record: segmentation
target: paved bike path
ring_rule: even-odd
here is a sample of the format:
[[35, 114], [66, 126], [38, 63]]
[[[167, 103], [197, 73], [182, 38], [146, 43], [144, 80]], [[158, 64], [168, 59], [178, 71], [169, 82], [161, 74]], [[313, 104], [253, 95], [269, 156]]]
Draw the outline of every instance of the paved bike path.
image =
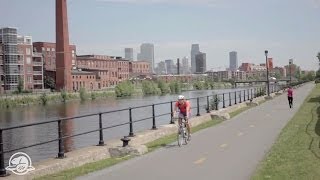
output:
[[293, 116], [303, 102], [314, 86], [314, 84], [308, 84], [294, 91], [293, 109], [289, 109], [287, 98], [285, 94], [278, 97], [259, 106], [242, 113], [235, 117], [216, 126], [201, 131], [193, 135], [190, 143], [186, 146], [180, 148], [175, 144], [148, 154], [90, 174], [79, 178], [85, 180], [101, 179], [116, 180], [141, 180], [148, 179], [157, 180], [170, 179], [199, 180], [210, 180], [214, 179], [221, 180], [245, 180], [250, 179], [250, 177], [255, 170], [258, 164], [272, 146], [282, 129]]

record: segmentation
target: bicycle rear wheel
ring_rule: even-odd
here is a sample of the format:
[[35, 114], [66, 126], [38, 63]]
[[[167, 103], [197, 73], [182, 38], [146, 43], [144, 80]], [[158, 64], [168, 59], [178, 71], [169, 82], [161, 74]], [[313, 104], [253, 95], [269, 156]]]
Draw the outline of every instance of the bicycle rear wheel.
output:
[[187, 130], [186, 129], [184, 136], [183, 134], [183, 139], [186, 146], [188, 144], [188, 140], [189, 134]]

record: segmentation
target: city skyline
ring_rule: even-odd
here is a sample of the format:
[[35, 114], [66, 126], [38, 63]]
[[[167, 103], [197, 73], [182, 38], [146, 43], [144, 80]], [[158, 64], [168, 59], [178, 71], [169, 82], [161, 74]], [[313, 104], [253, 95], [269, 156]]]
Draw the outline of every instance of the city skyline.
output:
[[[264, 61], [264, 50], [268, 49], [276, 67], [288, 64], [289, 59], [293, 58], [296, 64], [307, 70], [313, 70], [317, 68], [316, 54], [320, 49], [320, 38], [316, 35], [320, 30], [320, 26], [317, 22], [320, 14], [318, 1], [309, 0], [305, 1], [297, 0], [290, 1], [286, 0], [280, 2], [273, 0], [266, 2], [256, 2], [252, 0], [246, 0], [242, 2], [220, 1], [189, 1], [185, 2], [179, 1], [160, 1], [154, 2], [121, 0], [123, 1], [101, 0], [89, 1], [79, 0], [68, 0], [70, 43], [77, 45], [79, 54], [103, 54], [115, 56], [123, 56], [123, 48], [132, 46], [137, 53], [140, 45], [145, 42], [152, 42], [155, 46], [155, 64], [166, 59], [189, 56], [191, 44], [200, 44], [202, 51], [207, 53], [207, 69], [228, 65], [228, 52], [234, 50], [239, 53], [238, 57], [239, 63], [246, 62], [259, 64]], [[34, 7], [39, 6], [38, 1], [34, 0], [25, 1], [13, 0], [4, 0], [0, 10], [0, 16], [5, 17], [9, 10], [16, 12], [15, 16], [3, 19], [2, 27], [17, 27], [21, 34], [32, 36], [35, 41], [55, 42], [54, 7], [54, 2], [44, 0], [41, 7], [33, 10]], [[127, 18], [129, 14], [132, 21], [122, 25], [123, 19]], [[99, 18], [105, 19], [109, 22], [107, 26], [101, 24]], [[86, 8], [93, 11], [84, 17], [83, 12]], [[272, 13], [264, 13], [267, 8], [273, 8]], [[162, 11], [167, 8], [167, 14], [156, 13]], [[114, 16], [119, 11], [123, 12], [125, 8], [125, 13]], [[241, 27], [236, 30], [230, 25]], [[133, 25], [134, 29], [124, 28]], [[253, 10], [246, 14], [248, 8]], [[39, 21], [43, 26], [37, 26]], [[166, 29], [166, 25], [172, 27]], [[141, 10], [146, 10], [143, 14]], [[16, 18], [21, 16], [25, 18]], [[141, 21], [144, 16], [145, 20]]]

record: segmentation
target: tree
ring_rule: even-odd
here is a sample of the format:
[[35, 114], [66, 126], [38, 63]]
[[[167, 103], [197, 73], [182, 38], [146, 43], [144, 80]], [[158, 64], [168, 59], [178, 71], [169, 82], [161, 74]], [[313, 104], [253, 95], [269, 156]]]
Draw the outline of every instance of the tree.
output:
[[48, 88], [52, 90], [55, 89], [55, 80], [52, 78], [48, 76], [45, 76], [44, 80], [44, 84], [45, 88]]
[[24, 86], [23, 79], [21, 78], [19, 78], [18, 85], [17, 90], [18, 88], [18, 93], [22, 93]]
[[278, 72], [275, 73], [275, 78], [278, 79], [282, 78], [281, 77], [281, 74]]

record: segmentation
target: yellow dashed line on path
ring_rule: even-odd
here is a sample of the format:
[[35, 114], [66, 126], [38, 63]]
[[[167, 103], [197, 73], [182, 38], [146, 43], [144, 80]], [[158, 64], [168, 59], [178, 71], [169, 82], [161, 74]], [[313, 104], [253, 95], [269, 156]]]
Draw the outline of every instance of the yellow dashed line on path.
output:
[[241, 136], [245, 133], [240, 132], [237, 134], [237, 136]]
[[203, 157], [204, 158], [200, 158], [199, 160], [194, 161], [194, 164], [201, 164], [207, 159]]
[[227, 144], [224, 144], [220, 145], [220, 148], [224, 148], [228, 146]]

